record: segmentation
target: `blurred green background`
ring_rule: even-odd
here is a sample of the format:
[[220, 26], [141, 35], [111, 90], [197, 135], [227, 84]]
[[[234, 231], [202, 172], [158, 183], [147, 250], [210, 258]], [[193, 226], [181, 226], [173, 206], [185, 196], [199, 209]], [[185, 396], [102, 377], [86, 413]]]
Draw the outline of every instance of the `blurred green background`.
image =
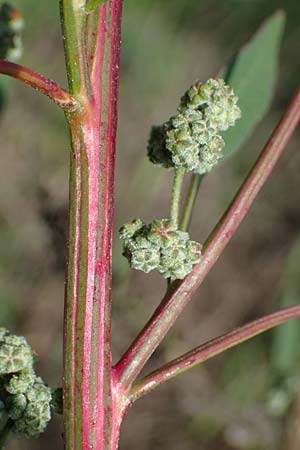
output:
[[[282, 113], [299, 81], [300, 3], [295, 0], [125, 0], [124, 11], [121, 87], [116, 186], [116, 229], [138, 215], [146, 220], [167, 216], [171, 175], [151, 165], [144, 156], [150, 126], [165, 120], [175, 111], [179, 97], [196, 78], [205, 79], [215, 74], [258, 28], [263, 19], [279, 8], [287, 10], [287, 24], [280, 60], [280, 75], [271, 110], [239, 153], [215, 170], [205, 179], [197, 204], [191, 232], [192, 238], [203, 241], [230, 200]], [[69, 142], [63, 114], [45, 98], [12, 80], [8, 86], [6, 106], [1, 116], [0, 131], [0, 309], [1, 325], [26, 336], [38, 354], [40, 373], [51, 386], [61, 386], [61, 343], [64, 279], [64, 241], [67, 212]], [[295, 450], [300, 448], [299, 351], [299, 323], [267, 334], [172, 381], [135, 405], [124, 422], [120, 450], [203, 450]], [[151, 362], [149, 368], [156, 366], [212, 337], [285, 304], [299, 302], [299, 279], [300, 173], [299, 132], [297, 132], [258, 200], [222, 258]], [[129, 272], [126, 260], [122, 256], [116, 232], [114, 259], [114, 358], [118, 359], [157, 304], [166, 287], [158, 275]], [[25, 21], [23, 63], [66, 85], [66, 81], [57, 1], [15, 0], [14, 5], [22, 11]], [[8, 449], [32, 450], [62, 448], [61, 419], [57, 417], [42, 438], [34, 441], [12, 440]]]

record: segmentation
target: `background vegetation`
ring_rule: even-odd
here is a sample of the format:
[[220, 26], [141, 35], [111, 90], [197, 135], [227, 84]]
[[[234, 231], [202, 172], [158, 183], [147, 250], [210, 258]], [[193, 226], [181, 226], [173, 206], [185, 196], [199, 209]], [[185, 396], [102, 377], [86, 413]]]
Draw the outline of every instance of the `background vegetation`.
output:
[[[205, 79], [217, 73], [233, 54], [257, 29], [262, 20], [284, 4], [288, 20], [281, 56], [280, 77], [271, 111], [239, 154], [215, 170], [205, 181], [199, 198], [191, 234], [196, 240], [203, 240], [232, 196], [281, 114], [289, 98], [299, 82], [300, 3], [296, 0], [149, 0], [126, 0], [123, 33], [122, 75], [116, 188], [117, 194], [116, 229], [136, 215], [149, 221], [154, 217], [165, 217], [171, 182], [164, 172], [147, 162], [145, 152], [150, 125], [164, 121], [175, 110], [179, 97], [196, 78]], [[67, 216], [69, 142], [63, 114], [47, 100], [16, 82], [10, 82], [6, 85], [6, 107], [1, 117], [0, 129], [0, 309], [1, 325], [26, 336], [39, 355], [41, 375], [52, 385], [61, 385], [61, 342], [64, 278], [64, 244]], [[293, 324], [261, 337], [183, 376], [136, 404], [128, 416], [122, 434], [121, 449], [224, 450], [294, 450], [300, 447], [300, 395], [296, 380], [299, 373], [299, 323]], [[300, 161], [298, 133], [236, 237], [151, 364], [161, 363], [207, 339], [283, 304], [299, 302], [299, 274], [300, 182]], [[114, 262], [114, 343], [117, 360], [156, 305], [166, 286], [158, 276], [129, 271], [116, 235]], [[15, 0], [14, 4], [23, 12], [25, 22], [23, 63], [66, 85], [57, 1]], [[60, 420], [55, 420], [41, 440], [29, 442], [12, 440], [9, 450], [62, 448]]]

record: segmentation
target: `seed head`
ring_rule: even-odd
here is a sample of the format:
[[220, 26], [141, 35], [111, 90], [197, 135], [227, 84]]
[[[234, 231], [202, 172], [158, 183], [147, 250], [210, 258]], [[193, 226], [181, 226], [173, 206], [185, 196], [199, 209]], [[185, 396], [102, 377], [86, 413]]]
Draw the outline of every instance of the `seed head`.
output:
[[148, 147], [148, 155], [151, 162], [167, 168], [172, 167], [178, 168], [182, 167], [186, 170], [203, 174], [210, 171], [222, 158], [222, 150], [225, 144], [220, 134], [235, 124], [236, 120], [240, 118], [241, 112], [237, 105], [238, 97], [234, 95], [232, 88], [221, 79], [210, 79], [204, 83], [197, 81], [186, 93], [182, 98], [177, 115], [171, 118], [161, 126], [153, 127]]

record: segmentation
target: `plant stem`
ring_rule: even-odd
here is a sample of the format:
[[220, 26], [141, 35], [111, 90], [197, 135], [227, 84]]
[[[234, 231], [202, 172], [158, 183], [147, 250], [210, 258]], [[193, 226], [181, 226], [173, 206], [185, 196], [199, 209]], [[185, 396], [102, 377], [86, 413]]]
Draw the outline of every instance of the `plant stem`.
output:
[[77, 100], [81, 102], [81, 109], [67, 115], [70, 129], [72, 147], [70, 185], [70, 207], [65, 306], [64, 341], [64, 393], [65, 449], [70, 450], [117, 450], [120, 427], [127, 405], [118, 389], [112, 370], [111, 357], [111, 340], [112, 238], [114, 207], [114, 176], [120, 56], [120, 38], [122, 7], [122, 0], [111, 0], [100, 7], [99, 12], [94, 62], [95, 69], [90, 77], [86, 56], [88, 31], [83, 25], [87, 23], [79, 7], [83, 3], [78, 0], [61, 0], [61, 6], [63, 27], [66, 42], [65, 47], [70, 88]]
[[116, 366], [121, 384], [128, 390], [146, 363], [168, 332], [180, 314], [190, 301], [192, 296], [215, 264], [250, 208], [256, 197], [271, 173], [276, 163], [286, 147], [300, 120], [300, 90], [298, 90], [284, 116], [252, 169], [226, 212], [204, 245], [204, 250], [201, 262], [194, 266], [193, 270], [183, 281], [173, 283], [172, 290], [168, 291], [165, 297], [146, 325], [126, 352]]
[[276, 312], [249, 323], [231, 332], [217, 338], [211, 340], [201, 345], [170, 362], [146, 376], [136, 383], [131, 390], [130, 397], [131, 401], [134, 401], [148, 393], [167, 381], [188, 370], [218, 355], [223, 352], [240, 344], [258, 335], [292, 319], [300, 318], [300, 305], [282, 309]]
[[65, 53], [66, 57], [67, 72], [70, 90], [73, 95], [75, 95], [85, 101], [90, 97], [91, 91], [88, 69], [88, 65], [86, 48], [87, 44], [86, 40], [87, 28], [86, 30], [87, 18], [85, 8], [85, 0], [60, 0], [61, 19]]
[[188, 231], [191, 223], [193, 211], [195, 206], [197, 195], [201, 184], [203, 180], [204, 176], [199, 174], [193, 173], [191, 179], [183, 212], [179, 228], [184, 231]]
[[182, 187], [185, 171], [183, 168], [176, 168], [175, 170], [173, 184], [171, 203], [170, 214], [170, 219], [172, 224], [176, 229], [178, 226], [178, 222], [180, 203], [181, 193]]
[[53, 101], [60, 107], [66, 111], [75, 109], [78, 107], [78, 103], [76, 101], [68, 92], [63, 89], [55, 82], [38, 73], [20, 65], [3, 60], [0, 60], [0, 73], [14, 78], [32, 87], [47, 96]]

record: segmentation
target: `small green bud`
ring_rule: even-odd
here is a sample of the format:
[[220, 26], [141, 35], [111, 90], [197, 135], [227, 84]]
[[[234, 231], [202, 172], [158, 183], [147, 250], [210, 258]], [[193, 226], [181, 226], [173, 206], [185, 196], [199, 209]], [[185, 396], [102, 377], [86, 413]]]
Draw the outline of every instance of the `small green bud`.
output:
[[196, 167], [195, 172], [202, 174], [206, 173], [212, 170], [212, 169], [223, 157], [222, 150], [226, 144], [220, 135], [216, 135], [211, 137], [208, 144], [200, 147], [199, 159], [197, 169]]
[[130, 262], [131, 267], [136, 270], [140, 270], [144, 272], [144, 273], [148, 273], [153, 270], [156, 269], [159, 263], [160, 257], [159, 249], [154, 246], [150, 246], [149, 249], [138, 249], [132, 252]]
[[176, 245], [177, 245], [181, 235], [181, 239], [188, 239], [188, 233], [182, 232], [177, 230], [169, 219], [162, 219], [160, 220], [156, 220], [151, 223], [149, 229], [148, 239], [153, 243], [161, 248], [161, 249], [171, 247], [175, 241]]
[[5, 387], [6, 391], [10, 394], [15, 395], [22, 394], [26, 392], [30, 386], [32, 386], [36, 378], [36, 376], [33, 371], [21, 373], [18, 375], [14, 375], [10, 378], [9, 382]]
[[174, 165], [174, 167], [178, 168], [183, 167], [185, 170], [190, 171], [195, 171], [198, 166], [199, 160], [199, 146], [196, 144], [192, 144], [187, 148], [181, 148], [183, 147], [179, 146], [176, 148], [174, 148], [174, 152], [172, 157]]
[[[51, 389], [45, 385], [43, 381], [40, 377], [36, 377], [34, 383], [30, 386], [28, 388], [24, 394], [20, 395], [15, 395], [11, 397], [15, 403], [15, 407], [13, 411], [9, 410], [10, 417], [14, 419], [13, 432], [19, 435], [30, 437], [35, 437], [44, 431], [51, 418], [51, 410], [50, 406], [52, 398]], [[18, 415], [16, 418], [16, 412]]]
[[119, 232], [120, 234], [120, 238], [124, 241], [129, 241], [138, 233], [145, 227], [145, 223], [140, 219], [135, 219], [130, 223], [126, 224], [121, 228]]
[[191, 241], [191, 239], [187, 244], [187, 259], [189, 259], [192, 263], [193, 265], [199, 262], [201, 258], [202, 252], [201, 254], [202, 249], [202, 245], [195, 241]]
[[123, 226], [120, 230], [120, 237], [124, 245], [124, 250], [123, 254], [128, 260], [132, 268], [148, 273], [156, 268], [159, 262], [159, 246], [152, 242], [148, 238], [148, 228], [142, 220], [137, 219], [132, 222]]
[[205, 84], [200, 81], [196, 81], [196, 83], [190, 87], [186, 94], [182, 98], [181, 104], [179, 108], [180, 110], [184, 110], [187, 108], [194, 109], [198, 109], [210, 103], [212, 96], [213, 92], [212, 87], [211, 80], [208, 80]]
[[201, 257], [201, 250], [202, 246], [198, 242], [191, 241], [184, 236], [183, 239], [178, 238], [173, 241], [171, 246], [162, 250], [160, 264], [158, 268], [159, 272], [166, 278], [171, 278], [172, 280], [179, 279], [184, 279], [192, 270], [193, 266], [200, 261]]
[[25, 338], [18, 336], [8, 334], [8, 332], [2, 329], [0, 336], [0, 375], [3, 375], [18, 372], [27, 368], [31, 367], [33, 364], [33, 356], [32, 351]]
[[162, 252], [161, 260], [160, 265], [158, 269], [161, 274], [162, 274], [164, 278], [179, 279], [183, 279], [187, 274], [191, 272], [193, 266], [189, 261], [187, 265], [186, 257], [186, 253], [185, 248], [180, 248], [176, 247], [174, 248], [170, 248]]

